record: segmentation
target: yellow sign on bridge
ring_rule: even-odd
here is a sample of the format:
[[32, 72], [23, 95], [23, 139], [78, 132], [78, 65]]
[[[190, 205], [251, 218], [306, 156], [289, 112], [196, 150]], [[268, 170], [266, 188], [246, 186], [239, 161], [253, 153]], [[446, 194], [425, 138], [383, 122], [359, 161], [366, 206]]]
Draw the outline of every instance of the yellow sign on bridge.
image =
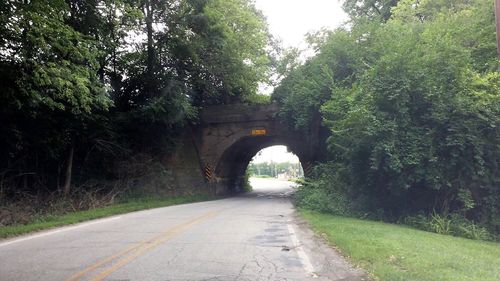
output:
[[262, 136], [267, 134], [267, 133], [266, 129], [252, 129], [251, 134], [253, 136]]

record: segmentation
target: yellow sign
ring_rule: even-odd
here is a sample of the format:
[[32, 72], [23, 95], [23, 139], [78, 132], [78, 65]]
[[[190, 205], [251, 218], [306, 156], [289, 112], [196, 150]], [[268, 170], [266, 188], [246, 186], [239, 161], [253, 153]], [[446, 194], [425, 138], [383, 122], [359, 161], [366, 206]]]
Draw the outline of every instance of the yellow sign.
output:
[[253, 136], [259, 136], [266, 135], [267, 133], [266, 129], [252, 129], [251, 134]]

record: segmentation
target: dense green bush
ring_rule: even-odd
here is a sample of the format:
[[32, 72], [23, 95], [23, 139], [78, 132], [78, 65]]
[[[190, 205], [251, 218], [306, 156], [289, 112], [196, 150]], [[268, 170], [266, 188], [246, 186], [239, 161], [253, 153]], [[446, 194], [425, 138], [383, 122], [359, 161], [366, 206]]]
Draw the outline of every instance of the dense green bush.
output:
[[[353, 211], [373, 217], [393, 221], [423, 213], [435, 232], [473, 237], [482, 235], [479, 225], [488, 227], [491, 231], [500, 232], [500, 180], [499, 165], [500, 145], [500, 77], [496, 53], [494, 15], [491, 3], [487, 0], [439, 1], [402, 0], [393, 10], [393, 14], [387, 22], [369, 21], [362, 18], [354, 18], [351, 28], [341, 28], [320, 39], [317, 55], [286, 78], [276, 92], [276, 98], [283, 102], [283, 116], [292, 116], [295, 112], [300, 119], [289, 119], [294, 127], [300, 127], [310, 119], [315, 110], [320, 111], [325, 125], [332, 129], [327, 144], [330, 154], [330, 167], [322, 172], [325, 176], [314, 177], [307, 199], [301, 198], [299, 202], [317, 201], [326, 210], [338, 208], [325, 206], [330, 199], [332, 206], [338, 203], [328, 195], [341, 191], [347, 197]], [[449, 221], [452, 214], [468, 222], [464, 224]], [[329, 97], [325, 99], [325, 88], [329, 89]]]
[[462, 216], [456, 214], [448, 216], [443, 216], [433, 212], [431, 215], [425, 215], [421, 214], [404, 218], [401, 222], [402, 223], [424, 230], [441, 234], [452, 235], [478, 240], [491, 240], [495, 239], [495, 236], [489, 232], [487, 228], [479, 225], [472, 221], [466, 219]]
[[354, 211], [351, 205], [352, 201], [348, 199], [346, 191], [342, 189], [340, 183], [336, 177], [338, 174], [328, 172], [333, 168], [333, 166], [326, 164], [315, 166], [312, 178], [301, 180], [298, 190], [294, 195], [295, 202], [300, 207], [323, 212], [339, 215], [352, 215]]
[[336, 215], [360, 218], [367, 218], [377, 220], [383, 220], [408, 225], [423, 230], [440, 234], [458, 236], [478, 240], [495, 240], [499, 237], [494, 234], [486, 227], [466, 218], [461, 214], [457, 213], [445, 215], [439, 214], [434, 211], [428, 214], [422, 212], [416, 215], [402, 216], [388, 216], [387, 211], [375, 200], [369, 196], [360, 195], [357, 190], [348, 185], [339, 177], [342, 173], [337, 170], [334, 163], [319, 164], [315, 167], [311, 177], [304, 179], [299, 182], [299, 187], [294, 196], [295, 204], [300, 208], [312, 210]]

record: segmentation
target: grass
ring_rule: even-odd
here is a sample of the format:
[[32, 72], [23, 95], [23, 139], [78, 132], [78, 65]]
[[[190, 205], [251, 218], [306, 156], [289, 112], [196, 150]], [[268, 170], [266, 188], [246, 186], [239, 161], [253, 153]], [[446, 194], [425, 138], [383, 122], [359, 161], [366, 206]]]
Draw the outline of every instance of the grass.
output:
[[252, 178], [258, 178], [269, 179], [274, 178], [268, 175], [257, 175], [253, 174], [249, 176]]
[[379, 222], [327, 215], [305, 210], [299, 210], [301, 216], [309, 221], [315, 231], [322, 234], [346, 256], [350, 258], [352, 262], [365, 269], [377, 280], [432, 281], [450, 280], [457, 281], [500, 281], [500, 243], [480, 241], [426, 232], [398, 225]]
[[6, 226], [0, 227], [0, 238], [4, 238], [41, 230], [73, 224], [89, 220], [101, 218], [136, 211], [148, 209], [195, 202], [205, 201], [213, 199], [215, 197], [207, 196], [183, 196], [165, 199], [148, 197], [128, 198], [126, 202], [114, 204], [105, 207], [69, 213], [64, 215], [52, 216], [44, 216], [37, 219], [33, 223]]

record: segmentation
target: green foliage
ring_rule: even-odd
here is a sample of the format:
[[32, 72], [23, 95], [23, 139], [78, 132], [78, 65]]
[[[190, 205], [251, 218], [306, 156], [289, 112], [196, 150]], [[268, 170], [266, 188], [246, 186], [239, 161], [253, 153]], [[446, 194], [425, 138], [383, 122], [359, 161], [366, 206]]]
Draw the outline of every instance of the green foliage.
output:
[[393, 7], [397, 5], [400, 0], [343, 0], [343, 6], [344, 10], [353, 18], [366, 18], [370, 20], [376, 20], [374, 19], [385, 21], [389, 19], [392, 13], [391, 10]]
[[306, 182], [307, 183], [301, 185], [297, 192], [295, 193], [294, 198], [297, 205], [305, 209], [317, 211], [324, 213], [346, 216], [350, 216], [352, 212], [350, 208], [349, 201], [343, 193], [320, 188], [315, 182]]
[[290, 176], [295, 177], [303, 177], [303, 171], [300, 163], [282, 162], [281, 163], [267, 162], [257, 163], [251, 162], [248, 166], [247, 170], [251, 176], [263, 177], [261, 176], [270, 177], [276, 177], [280, 174], [284, 173]]
[[492, 236], [488, 230], [484, 227], [479, 226], [475, 223], [474, 222], [470, 222], [470, 223], [459, 225], [458, 230], [458, 231], [454, 232], [458, 235], [456, 236], [461, 236], [467, 238], [477, 240], [491, 240]]
[[271, 103], [271, 97], [267, 95], [259, 94], [251, 94], [253, 95], [245, 96], [243, 100], [243, 101], [249, 104], [251, 104], [262, 105]]
[[161, 159], [174, 150], [187, 125], [196, 122], [198, 110], [208, 105], [235, 102], [264, 103], [267, 99], [257, 95], [258, 84], [266, 81], [270, 61], [267, 46], [269, 36], [264, 19], [249, 0], [180, 0], [139, 1], [127, 0], [41, 0], [37, 1], [1, 1], [0, 6], [0, 103], [0, 187], [0, 197], [14, 195], [21, 186], [26, 191], [46, 190], [51, 192], [60, 189], [66, 177], [67, 167], [73, 167], [73, 182], [82, 182], [89, 178], [117, 179], [116, 163], [140, 155], [149, 154]]
[[6, 31], [9, 35], [3, 43], [2, 61], [3, 67], [13, 67], [18, 77], [8, 77], [15, 80], [2, 85], [11, 95], [5, 98], [11, 105], [30, 112], [35, 115], [42, 110], [56, 111], [66, 113], [77, 118], [83, 118], [97, 110], [105, 110], [110, 106], [111, 102], [105, 92], [103, 86], [97, 78], [97, 43], [65, 23], [67, 19], [66, 13], [68, 8], [64, 1], [52, 0], [36, 1], [29, 4], [12, 3], [5, 13], [14, 13]]
[[494, 237], [487, 228], [483, 227], [472, 221], [468, 220], [457, 214], [446, 216], [440, 215], [435, 212], [428, 216], [426, 216], [421, 214], [404, 218], [403, 223], [420, 229], [441, 234], [451, 235], [463, 237], [476, 240], [493, 240]]
[[251, 177], [258, 178], [262, 178], [266, 179], [273, 178], [272, 176], [267, 175], [263, 174], [265, 175], [258, 175], [255, 174], [251, 175]]
[[[268, 72], [269, 60], [268, 56], [264, 50], [269, 40], [269, 36], [266, 23], [262, 14], [247, 0], [213, 0], [207, 2], [204, 13], [208, 21], [211, 25], [210, 29], [218, 33], [219, 46], [216, 50], [215, 56], [213, 55], [203, 64], [212, 72], [210, 74], [224, 80], [221, 81], [225, 87], [217, 90], [231, 96], [247, 96], [256, 94], [258, 83], [266, 81]], [[206, 56], [206, 53], [201, 53], [206, 50], [200, 50], [200, 55]]]
[[248, 169], [245, 172], [244, 178], [243, 181], [244, 181], [243, 186], [243, 192], [251, 192], [253, 188], [252, 187], [251, 182], [250, 184], [250, 179], [251, 175]]
[[[273, 95], [273, 99], [281, 103], [282, 107], [280, 115], [295, 129], [309, 129], [314, 120], [318, 118], [317, 112], [319, 107], [331, 98], [331, 89], [336, 83], [343, 84], [349, 84], [358, 68], [362, 67], [362, 63], [356, 44], [347, 30], [340, 29], [329, 35], [330, 40], [323, 43], [318, 55], [309, 60], [302, 66], [291, 70], [289, 74], [274, 91]], [[309, 41], [314, 44], [319, 44], [314, 42], [322, 42], [328, 34], [320, 33], [310, 36]]]
[[105, 94], [103, 86], [97, 79], [97, 61], [96, 57], [97, 47], [94, 42], [64, 23], [65, 19], [66, 4], [62, 1], [51, 1], [36, 1], [32, 4], [20, 7], [24, 13], [18, 27], [25, 32], [19, 36], [21, 48], [18, 52], [24, 58], [21, 62], [22, 75], [18, 80], [18, 86], [22, 93], [31, 101], [30, 105], [36, 108], [42, 104], [51, 110], [61, 110], [75, 115], [90, 114], [94, 108], [105, 109], [110, 105], [109, 99]]
[[431, 220], [429, 222], [429, 226], [431, 231], [441, 234], [447, 235], [451, 234], [451, 220], [446, 217], [442, 216], [438, 215], [440, 214], [433, 213], [431, 216]]
[[452, 233], [447, 217], [452, 212], [496, 231], [500, 231], [498, 157], [499, 153], [500, 95], [498, 65], [496, 57], [494, 20], [491, 3], [485, 0], [468, 1], [401, 1], [385, 23], [357, 20], [350, 30], [338, 29], [318, 44], [318, 55], [290, 74], [276, 91], [275, 96], [283, 105], [283, 114], [292, 125], [299, 127], [310, 123], [315, 112], [320, 111], [325, 125], [332, 129], [327, 144], [334, 167], [343, 167], [323, 172], [337, 175], [335, 181], [320, 183], [322, 191], [337, 190], [340, 185], [357, 211], [378, 218], [393, 220], [422, 212], [428, 214], [434, 211], [441, 216], [434, 217], [435, 232]]
[[329, 164], [318, 165], [314, 169], [312, 178], [307, 178], [301, 182], [299, 188], [294, 196], [295, 203], [301, 208], [304, 208], [321, 212], [347, 216], [354, 215], [355, 211], [351, 201], [347, 195], [346, 186], [342, 185], [338, 177], [339, 177], [341, 173], [332, 173], [331, 171], [337, 169], [330, 162]]

